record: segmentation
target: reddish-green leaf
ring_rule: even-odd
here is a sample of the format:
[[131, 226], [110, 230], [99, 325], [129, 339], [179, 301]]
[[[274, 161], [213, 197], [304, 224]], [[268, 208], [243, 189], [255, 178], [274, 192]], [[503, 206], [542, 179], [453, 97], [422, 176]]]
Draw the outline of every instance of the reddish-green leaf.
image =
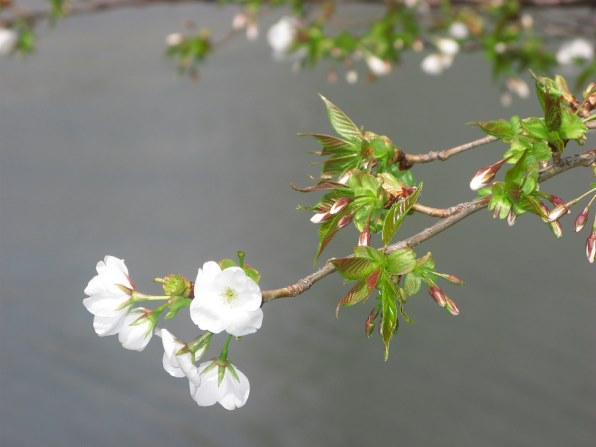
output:
[[386, 245], [390, 242], [410, 210], [417, 201], [419, 197], [422, 187], [422, 182], [420, 184], [414, 193], [404, 198], [393, 204], [386, 216], [383, 224], [382, 237], [384, 244]]
[[372, 272], [376, 266], [370, 259], [363, 257], [351, 257], [347, 258], [343, 258], [333, 259], [331, 262], [342, 276], [347, 279], [350, 280], [362, 279]]
[[323, 134], [311, 133], [302, 133], [298, 135], [305, 135], [314, 137], [321, 145], [324, 149], [323, 154], [328, 154], [343, 150], [350, 150], [354, 148], [353, 144], [347, 141], [337, 137]]
[[300, 188], [294, 185], [295, 184], [290, 184], [290, 187], [296, 191], [301, 192], [310, 192], [323, 190], [344, 189], [349, 189], [347, 186], [340, 183], [334, 182], [323, 182], [312, 186], [304, 188]]
[[481, 128], [487, 134], [503, 140], [509, 139], [514, 136], [514, 132], [512, 126], [510, 122], [502, 119], [491, 121], [477, 121], [473, 123]]
[[390, 287], [385, 286], [381, 289], [382, 309], [382, 317], [380, 329], [381, 339], [382, 337], [385, 346], [384, 353], [384, 358], [386, 362], [389, 355], [389, 345], [394, 333], [397, 331], [398, 325], [396, 302], [396, 299], [393, 294]]
[[373, 272], [365, 279], [360, 280], [346, 295], [344, 295], [338, 303], [336, 309], [336, 316], [338, 315], [339, 311], [342, 306], [351, 306], [363, 300], [367, 299], [374, 290], [380, 275], [380, 269], [378, 269]]

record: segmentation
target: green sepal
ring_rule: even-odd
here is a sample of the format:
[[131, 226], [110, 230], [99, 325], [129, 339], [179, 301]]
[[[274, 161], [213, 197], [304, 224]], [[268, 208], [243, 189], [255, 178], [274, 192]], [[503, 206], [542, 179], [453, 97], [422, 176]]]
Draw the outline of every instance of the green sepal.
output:
[[382, 235], [382, 240], [386, 246], [392, 239], [409, 212], [417, 201], [421, 192], [423, 184], [421, 182], [414, 193], [404, 198], [393, 204], [386, 216], [383, 224]]
[[163, 318], [167, 320], [175, 317], [180, 310], [190, 306], [192, 299], [181, 296], [172, 296], [168, 302], [169, 311]]
[[352, 142], [361, 142], [363, 137], [360, 130], [344, 112], [322, 95], [319, 95], [324, 102], [328, 115], [329, 121], [336, 132], [345, 138]]
[[218, 387], [220, 386], [224, 378], [226, 369], [226, 366], [224, 365], [219, 364], [218, 367]]
[[234, 379], [238, 382], [240, 382], [240, 379], [232, 363], [228, 362], [227, 367], [227, 368]]
[[260, 272], [254, 268], [249, 264], [245, 264], [243, 268], [244, 271], [249, 278], [250, 278], [257, 284], [260, 282], [261, 276]]
[[236, 266], [238, 265], [237, 262], [232, 259], [225, 258], [227, 259], [223, 259], [218, 262], [219, 267], [223, 270], [227, 268]]

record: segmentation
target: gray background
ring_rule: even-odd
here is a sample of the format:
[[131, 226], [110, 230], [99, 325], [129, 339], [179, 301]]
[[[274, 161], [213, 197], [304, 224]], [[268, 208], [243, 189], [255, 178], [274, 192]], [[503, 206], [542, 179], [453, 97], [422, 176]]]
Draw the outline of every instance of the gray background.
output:
[[[139, 289], [157, 293], [152, 277], [178, 271], [194, 279], [197, 267], [207, 260], [231, 257], [241, 248], [263, 274], [262, 288], [279, 288], [311, 272], [316, 236], [308, 214], [294, 208], [314, 198], [291, 191], [289, 182], [307, 185], [315, 144], [294, 134], [299, 131], [329, 131], [319, 91], [348, 112], [357, 123], [389, 136], [402, 148], [413, 153], [445, 148], [482, 136], [468, 121], [539, 113], [535, 101], [515, 101], [513, 110], [502, 109], [488, 68], [479, 55], [458, 57], [455, 66], [438, 79], [420, 74], [418, 56], [409, 57], [401, 70], [375, 83], [328, 85], [323, 67], [293, 75], [288, 65], [272, 63], [263, 35], [256, 44], [238, 38], [212, 56], [198, 85], [173, 75], [173, 66], [160, 55], [164, 37], [189, 16], [222, 32], [231, 21], [232, 11], [198, 6], [120, 12], [69, 20], [42, 34], [41, 53], [26, 60], [0, 60], [0, 351], [0, 446], [145, 446], [357, 446], [373, 444], [423, 446], [593, 446], [596, 442], [596, 387], [594, 267], [584, 259], [585, 236], [571, 233], [571, 217], [564, 220], [565, 236], [557, 241], [537, 219], [522, 219], [512, 228], [481, 212], [418, 248], [419, 255], [431, 249], [440, 270], [465, 277], [466, 287], [444, 286], [462, 310], [457, 319], [439, 309], [424, 291], [406, 306], [415, 324], [402, 326], [385, 364], [379, 338], [366, 339], [361, 328], [370, 306], [347, 308], [335, 319], [335, 304], [346, 288], [338, 276], [327, 278], [302, 297], [266, 304], [263, 329], [232, 346], [231, 357], [251, 381], [251, 395], [245, 408], [230, 413], [220, 407], [200, 408], [190, 399], [186, 382], [169, 377], [161, 367], [162, 347], [155, 339], [143, 353], [124, 351], [115, 337], [99, 339], [92, 330], [92, 316], [82, 307], [83, 290], [104, 253], [124, 258]], [[497, 159], [503, 148], [494, 144], [445, 162], [419, 166], [414, 173], [425, 182], [423, 203], [443, 207], [473, 198], [467, 183], [476, 169]], [[544, 188], [568, 198], [584, 190], [591, 177], [585, 168], [552, 180]], [[349, 254], [353, 232], [330, 245], [327, 256]], [[196, 333], [182, 317], [167, 326], [187, 339]], [[420, 216], [402, 227], [402, 235], [411, 234], [434, 221]]]

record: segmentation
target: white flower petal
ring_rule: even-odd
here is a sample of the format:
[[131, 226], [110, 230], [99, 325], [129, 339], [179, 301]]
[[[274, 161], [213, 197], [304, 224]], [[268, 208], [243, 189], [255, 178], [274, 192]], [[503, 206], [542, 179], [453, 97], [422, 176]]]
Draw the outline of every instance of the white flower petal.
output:
[[254, 333], [262, 327], [263, 313], [261, 309], [257, 309], [257, 311], [251, 312], [239, 312], [228, 326], [226, 330], [231, 335], [238, 337]]
[[205, 362], [198, 367], [202, 374], [202, 381], [200, 386], [190, 385], [190, 392], [192, 397], [199, 406], [210, 406], [218, 402], [225, 408], [230, 411], [241, 407], [246, 403], [250, 393], [250, 385], [248, 380], [244, 374], [236, 368], [234, 368], [239, 380], [237, 381], [228, 368], [226, 368], [222, 382], [218, 385], [218, 366], [213, 367], [208, 371], [204, 373], [205, 369], [210, 366], [213, 362]]
[[114, 335], [118, 333], [121, 327], [124, 320], [124, 314], [115, 317], [111, 317], [95, 316], [93, 322], [93, 326], [95, 331], [97, 335], [102, 336], [107, 336]]
[[125, 349], [141, 351], [147, 346], [153, 334], [151, 321], [148, 319], [140, 320], [139, 324], [134, 324], [144, 315], [147, 309], [141, 308], [131, 310], [133, 311], [126, 315], [121, 326], [118, 336], [120, 342]]

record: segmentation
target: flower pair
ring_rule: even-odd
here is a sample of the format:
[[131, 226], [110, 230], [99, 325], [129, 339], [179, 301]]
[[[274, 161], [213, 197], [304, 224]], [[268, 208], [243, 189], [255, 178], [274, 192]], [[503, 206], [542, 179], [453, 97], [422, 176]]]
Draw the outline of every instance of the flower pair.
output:
[[162, 329], [157, 332], [162, 339], [164, 349], [163, 366], [168, 373], [174, 377], [186, 377], [189, 381], [191, 398], [200, 406], [210, 406], [218, 402], [227, 410], [232, 410], [242, 407], [247, 401], [250, 391], [250, 385], [247, 377], [230, 362], [217, 359], [201, 363], [198, 367], [194, 364], [204, 353], [208, 347], [211, 334], [207, 333], [199, 339], [196, 352], [192, 352], [188, 345], [177, 339], [167, 329]]

